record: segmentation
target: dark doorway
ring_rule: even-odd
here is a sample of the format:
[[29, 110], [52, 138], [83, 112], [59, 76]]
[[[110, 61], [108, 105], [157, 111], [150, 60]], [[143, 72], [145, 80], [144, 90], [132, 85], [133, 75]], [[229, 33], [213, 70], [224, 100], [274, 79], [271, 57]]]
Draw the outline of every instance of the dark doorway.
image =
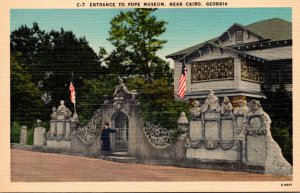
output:
[[114, 151], [127, 151], [128, 149], [129, 130], [129, 121], [127, 115], [122, 112], [117, 112], [113, 117], [114, 125], [115, 129], [119, 129], [117, 130], [114, 136], [113, 144], [114, 142]]

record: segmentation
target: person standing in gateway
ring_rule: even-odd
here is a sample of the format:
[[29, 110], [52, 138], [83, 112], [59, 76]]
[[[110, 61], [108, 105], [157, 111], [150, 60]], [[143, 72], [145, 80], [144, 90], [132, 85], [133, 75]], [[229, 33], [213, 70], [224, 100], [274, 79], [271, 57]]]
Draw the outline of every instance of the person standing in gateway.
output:
[[113, 129], [109, 128], [109, 123], [106, 122], [104, 125], [104, 127], [101, 133], [101, 140], [100, 138], [101, 146], [101, 150], [103, 154], [108, 155], [109, 155], [111, 150], [110, 143], [110, 133], [113, 133], [117, 131], [117, 129]]

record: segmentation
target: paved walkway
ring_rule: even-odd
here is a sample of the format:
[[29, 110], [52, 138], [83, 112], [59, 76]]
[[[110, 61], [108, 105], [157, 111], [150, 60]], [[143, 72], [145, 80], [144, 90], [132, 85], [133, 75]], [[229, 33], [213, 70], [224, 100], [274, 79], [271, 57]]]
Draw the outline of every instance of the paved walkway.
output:
[[131, 164], [119, 163], [96, 159], [55, 154], [52, 154], [11, 149], [11, 180], [14, 181], [30, 182], [53, 181], [61, 181], [65, 182], [69, 181], [86, 181], [90, 182], [95, 181], [141, 181], [194, 181], [276, 181], [291, 180], [291, 177], [283, 177], [267, 175], [243, 173], [237, 172], [230, 172], [207, 170], [182, 168], [139, 164]]

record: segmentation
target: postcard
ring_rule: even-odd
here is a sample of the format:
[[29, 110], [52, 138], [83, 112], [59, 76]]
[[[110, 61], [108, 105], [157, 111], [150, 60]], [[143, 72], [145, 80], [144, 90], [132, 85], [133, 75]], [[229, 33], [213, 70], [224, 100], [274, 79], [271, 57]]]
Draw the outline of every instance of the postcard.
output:
[[125, 1], [93, 0], [43, 1], [31, 0], [22, 2], [2, 0], [1, 5], [1, 99], [0, 162], [0, 192], [192, 192], [225, 191], [229, 192], [244, 191], [251, 192], [274, 191], [286, 192], [299, 191], [299, 179], [297, 151], [299, 144], [298, 117], [298, 51], [299, 5], [295, 0], [275, 2], [271, 1], [237, 1], [233, 0], [217, 1], [155, 1], [141, 0]]

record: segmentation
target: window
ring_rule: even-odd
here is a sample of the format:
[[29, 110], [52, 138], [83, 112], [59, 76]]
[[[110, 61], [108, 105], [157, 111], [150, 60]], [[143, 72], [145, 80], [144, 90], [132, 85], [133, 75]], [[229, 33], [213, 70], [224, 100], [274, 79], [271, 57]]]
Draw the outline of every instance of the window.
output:
[[236, 34], [236, 42], [238, 43], [242, 43], [243, 41], [243, 31], [237, 31]]

